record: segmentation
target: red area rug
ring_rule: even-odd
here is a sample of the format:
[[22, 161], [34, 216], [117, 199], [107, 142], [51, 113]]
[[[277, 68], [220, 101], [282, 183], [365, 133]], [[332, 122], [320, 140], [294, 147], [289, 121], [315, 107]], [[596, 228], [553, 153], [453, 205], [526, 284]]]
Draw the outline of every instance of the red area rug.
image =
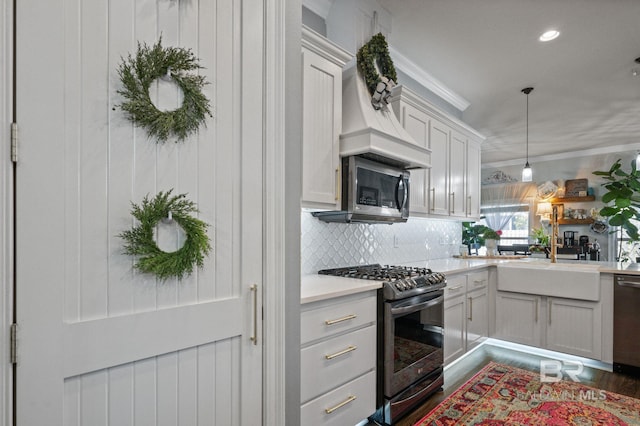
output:
[[491, 362], [423, 418], [414, 426], [441, 425], [548, 425], [552, 426], [569, 425], [640, 425], [640, 400], [586, 386], [576, 382], [566, 380], [550, 383], [541, 383], [539, 374]]

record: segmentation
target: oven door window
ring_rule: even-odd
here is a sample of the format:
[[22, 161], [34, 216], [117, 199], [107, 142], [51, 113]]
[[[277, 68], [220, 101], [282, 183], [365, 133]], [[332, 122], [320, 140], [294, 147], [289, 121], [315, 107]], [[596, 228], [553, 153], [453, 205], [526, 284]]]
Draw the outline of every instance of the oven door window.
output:
[[440, 296], [434, 297], [431, 301], [439, 300], [438, 303], [423, 302], [415, 304], [428, 306], [393, 315], [394, 341], [394, 357], [393, 368], [395, 374], [418, 364], [422, 365], [420, 371], [435, 369], [442, 366], [443, 358], [442, 350], [443, 338], [443, 304]]
[[424, 295], [386, 303], [384, 340], [385, 396], [390, 397], [399, 393], [424, 377], [441, 373], [444, 357], [442, 349], [444, 316], [444, 291], [435, 291]]

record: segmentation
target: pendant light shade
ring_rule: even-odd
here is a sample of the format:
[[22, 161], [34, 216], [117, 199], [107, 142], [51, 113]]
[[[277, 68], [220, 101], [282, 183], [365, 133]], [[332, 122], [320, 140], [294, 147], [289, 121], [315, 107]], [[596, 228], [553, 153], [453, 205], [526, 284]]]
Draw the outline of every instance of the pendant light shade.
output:
[[533, 87], [528, 87], [521, 90], [522, 92], [526, 94], [526, 163], [523, 169], [522, 174], [522, 182], [532, 182], [532, 170], [530, 165], [528, 161], [528, 134], [529, 128], [528, 130], [529, 125], [528, 124], [529, 114], [528, 95], [533, 91]]

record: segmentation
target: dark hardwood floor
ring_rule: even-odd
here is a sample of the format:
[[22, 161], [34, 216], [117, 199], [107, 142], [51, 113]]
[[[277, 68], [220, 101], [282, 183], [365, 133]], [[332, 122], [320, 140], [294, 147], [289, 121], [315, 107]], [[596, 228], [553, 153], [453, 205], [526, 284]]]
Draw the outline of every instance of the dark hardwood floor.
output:
[[[427, 402], [410, 414], [399, 421], [398, 426], [412, 426], [448, 396], [456, 390], [481, 369], [491, 361], [532, 371], [539, 372], [540, 361], [543, 357], [527, 353], [485, 344], [464, 358], [453, 365], [445, 371], [445, 386], [443, 391], [432, 396]], [[617, 393], [640, 399], [640, 378], [636, 378], [589, 367], [585, 367], [579, 378], [584, 385]]]

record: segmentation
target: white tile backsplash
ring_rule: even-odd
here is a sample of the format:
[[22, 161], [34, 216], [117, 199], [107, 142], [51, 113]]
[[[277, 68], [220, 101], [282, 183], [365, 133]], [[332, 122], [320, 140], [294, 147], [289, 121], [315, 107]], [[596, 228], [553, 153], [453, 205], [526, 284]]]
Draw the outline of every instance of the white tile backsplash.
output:
[[313, 274], [322, 269], [372, 263], [389, 264], [399, 264], [448, 258], [457, 253], [461, 240], [462, 227], [460, 222], [435, 219], [409, 218], [408, 222], [389, 225], [379, 224], [357, 224], [325, 223], [313, 217], [310, 212], [302, 210], [301, 216], [301, 274]]

